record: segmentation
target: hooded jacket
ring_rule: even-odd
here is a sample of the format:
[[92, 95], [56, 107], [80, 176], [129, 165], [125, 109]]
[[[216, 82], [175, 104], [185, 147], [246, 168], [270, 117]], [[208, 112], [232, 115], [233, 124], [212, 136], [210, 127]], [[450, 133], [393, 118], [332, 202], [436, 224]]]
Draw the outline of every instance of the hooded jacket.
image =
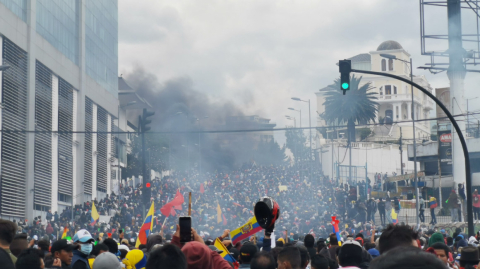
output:
[[217, 253], [213, 251], [207, 246], [199, 242], [194, 241], [188, 243], [183, 246], [182, 251], [185, 255], [187, 260], [188, 268], [191, 269], [201, 269], [205, 268], [226, 269], [232, 269], [231, 265]]

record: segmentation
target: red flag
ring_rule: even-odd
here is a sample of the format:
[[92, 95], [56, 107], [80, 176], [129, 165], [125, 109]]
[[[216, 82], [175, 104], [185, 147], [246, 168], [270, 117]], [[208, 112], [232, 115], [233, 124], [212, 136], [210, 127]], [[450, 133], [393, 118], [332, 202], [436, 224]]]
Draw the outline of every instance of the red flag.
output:
[[200, 193], [202, 193], [203, 195], [204, 191], [204, 185], [205, 184], [201, 183], [200, 188]]
[[168, 217], [171, 213], [174, 217], [175, 213], [174, 209], [181, 210], [182, 210], [182, 206], [181, 206], [184, 202], [184, 198], [182, 194], [177, 190], [177, 192], [173, 200], [163, 206], [160, 210], [161, 211], [163, 215]]
[[223, 225], [227, 225], [227, 219], [226, 219], [224, 214], [222, 214], [223, 221]]

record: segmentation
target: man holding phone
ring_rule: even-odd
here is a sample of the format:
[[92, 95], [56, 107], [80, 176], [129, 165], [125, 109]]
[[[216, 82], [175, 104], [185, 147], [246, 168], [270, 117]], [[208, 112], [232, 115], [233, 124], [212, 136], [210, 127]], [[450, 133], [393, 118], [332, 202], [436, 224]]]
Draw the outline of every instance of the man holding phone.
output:
[[61, 268], [71, 268], [70, 265], [72, 261], [73, 255], [73, 250], [77, 247], [75, 246], [67, 243], [67, 240], [63, 239], [57, 241], [52, 245], [51, 250], [52, 256], [54, 259], [54, 264]]

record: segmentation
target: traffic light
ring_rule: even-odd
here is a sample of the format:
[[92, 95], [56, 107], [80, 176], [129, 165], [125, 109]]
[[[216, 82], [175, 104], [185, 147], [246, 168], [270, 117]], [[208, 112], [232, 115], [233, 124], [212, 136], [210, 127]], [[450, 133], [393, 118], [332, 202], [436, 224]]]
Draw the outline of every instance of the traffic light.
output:
[[140, 121], [141, 129], [142, 132], [146, 132], [150, 130], [151, 128], [148, 126], [151, 122], [151, 120], [147, 120], [147, 118], [152, 116], [156, 113], [154, 112], [148, 112], [147, 109], [144, 108], [143, 111], [143, 116], [142, 116]]
[[348, 90], [350, 90], [350, 80], [351, 64], [351, 60], [340, 60], [339, 63], [339, 72], [341, 73], [340, 80], [340, 87], [343, 92], [344, 96], [346, 92]]
[[150, 203], [151, 195], [151, 184], [148, 180], [147, 182], [143, 182], [142, 195], [143, 200], [146, 205], [148, 205]]

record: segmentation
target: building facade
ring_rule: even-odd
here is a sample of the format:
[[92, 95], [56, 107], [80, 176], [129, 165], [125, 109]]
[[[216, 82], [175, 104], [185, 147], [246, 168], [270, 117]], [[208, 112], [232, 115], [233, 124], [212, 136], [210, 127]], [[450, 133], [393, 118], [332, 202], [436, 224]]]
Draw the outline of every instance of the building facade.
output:
[[121, 149], [125, 143], [125, 137], [107, 132], [126, 130], [126, 124], [121, 125], [121, 111], [118, 96], [118, 0], [91, 1], [83, 0], [0, 0], [0, 65], [10, 65], [9, 69], [0, 72], [0, 121], [1, 127], [0, 144], [0, 218], [30, 218], [43, 214], [49, 210], [61, 212], [66, 207], [92, 199], [104, 197], [112, 191], [113, 181], [119, 179], [119, 170], [123, 162], [117, 158], [124, 156]]
[[[370, 141], [381, 141], [398, 140], [401, 136], [405, 139], [413, 139], [412, 106], [414, 110], [414, 119], [417, 120], [415, 128], [416, 139], [429, 139], [430, 133], [430, 122], [424, 120], [429, 119], [430, 112], [434, 107], [434, 102], [424, 94], [418, 90], [414, 89], [413, 97], [413, 105], [412, 100], [411, 88], [409, 84], [386, 77], [376, 76], [364, 74], [354, 74], [357, 76], [362, 76], [362, 80], [361, 84], [371, 83], [372, 91], [377, 93], [379, 106], [375, 121], [375, 123], [381, 123], [377, 126], [369, 125], [373, 134], [366, 139]], [[384, 41], [376, 50], [349, 58], [352, 62], [352, 68], [355, 69], [389, 73], [395, 75], [410, 79], [410, 55], [397, 41]], [[317, 126], [327, 126], [326, 121], [320, 117], [325, 108], [323, 104], [325, 100], [321, 90], [316, 92], [317, 100], [317, 110], [319, 114], [317, 118]], [[414, 76], [413, 81], [431, 92], [432, 88], [424, 76]], [[335, 131], [329, 130], [328, 138], [337, 138], [337, 133], [346, 133], [346, 128], [336, 128]], [[381, 56], [383, 54], [394, 56], [397, 60], [391, 59]], [[338, 123], [339, 127], [347, 124]]]

